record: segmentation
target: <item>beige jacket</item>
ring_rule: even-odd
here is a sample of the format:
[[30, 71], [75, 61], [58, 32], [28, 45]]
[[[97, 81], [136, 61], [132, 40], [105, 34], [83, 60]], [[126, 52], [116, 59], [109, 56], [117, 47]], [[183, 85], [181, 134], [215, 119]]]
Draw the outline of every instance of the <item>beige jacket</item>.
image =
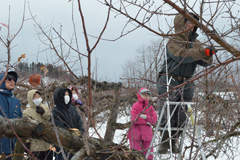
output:
[[[39, 122], [49, 121], [50, 117], [50, 112], [49, 107], [41, 103], [40, 105], [45, 111], [45, 112], [42, 116], [38, 113], [36, 111], [36, 106], [33, 102], [33, 97], [36, 91], [38, 90], [30, 90], [27, 95], [28, 103], [30, 106], [30, 107], [24, 110], [23, 113], [23, 117], [27, 117], [28, 118], [33, 119]], [[45, 151], [49, 150], [50, 144], [42, 140], [30, 139], [29, 139], [31, 143], [30, 148], [31, 151]]]

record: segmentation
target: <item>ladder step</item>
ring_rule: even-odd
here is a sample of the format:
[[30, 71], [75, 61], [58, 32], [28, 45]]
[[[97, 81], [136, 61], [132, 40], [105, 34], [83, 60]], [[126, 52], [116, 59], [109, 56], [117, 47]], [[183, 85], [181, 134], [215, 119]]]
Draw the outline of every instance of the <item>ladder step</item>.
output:
[[[161, 155], [160, 154], [156, 152], [149, 152], [149, 155], [151, 155], [151, 154], [155, 156]], [[165, 156], [163, 157], [161, 156], [161, 160], [169, 160], [169, 157]], [[170, 152], [165, 153], [167, 154], [161, 154], [162, 155], [170, 154]]]
[[[160, 113], [160, 117], [158, 120], [157, 124], [156, 129], [154, 132], [154, 134], [149, 148], [151, 147], [153, 147], [153, 144], [158, 133], [159, 132], [168, 131], [169, 128], [171, 132], [172, 131], [183, 131], [183, 133], [181, 135], [180, 143], [179, 145], [180, 153], [171, 153], [171, 151], [169, 149], [166, 153], [162, 154], [158, 152], [159, 147], [158, 145], [155, 152], [151, 152], [148, 148], [147, 155], [146, 154], [147, 158], [150, 154], [153, 155], [154, 159], [159, 157], [162, 160], [168, 160], [172, 158], [175, 158], [179, 160], [179, 158], [182, 159], [181, 153], [183, 148], [186, 131], [188, 129], [195, 123], [191, 121], [186, 121], [186, 123], [184, 127], [171, 127], [170, 128], [171, 124], [167, 124], [170, 126], [161, 127], [162, 123], [161, 124], [164, 113], [164, 108], [170, 107], [169, 106], [169, 104], [171, 105], [175, 105], [174, 111], [176, 110], [177, 106], [179, 106], [186, 105], [188, 109], [189, 114], [186, 114], [187, 118], [190, 119], [191, 117], [191, 120], [194, 119], [194, 115], [192, 113], [191, 105], [196, 104], [192, 102], [171, 102], [167, 100], [164, 104], [164, 105], [161, 112]], [[201, 154], [203, 160], [207, 160], [205, 156], [202, 148], [200, 148]], [[170, 112], [169, 114], [170, 109], [171, 108], [168, 108], [166, 112], [168, 117], [167, 118], [168, 120], [172, 118], [170, 117], [169, 116], [169, 115], [171, 116]], [[173, 139], [178, 139], [178, 137], [174, 136], [169, 138]], [[198, 141], [199, 146], [201, 146], [201, 143], [199, 138]], [[196, 134], [198, 133], [200, 138], [201, 135], [201, 132], [196, 132]], [[162, 139], [162, 137], [160, 139], [161, 141]], [[161, 136], [163, 135], [162, 134], [161, 132]], [[172, 155], [175, 154], [177, 155]], [[191, 126], [190, 124], [191, 122]]]
[[149, 154], [155, 155], [159, 155], [158, 154], [157, 152], [149, 152]]
[[[177, 130], [181, 131], [182, 130], [183, 132], [184, 128], [172, 127], [171, 126], [171, 130], [177, 131]], [[165, 131], [163, 130], [168, 131], [168, 128], [165, 128], [161, 127], [157, 130], [160, 131]]]

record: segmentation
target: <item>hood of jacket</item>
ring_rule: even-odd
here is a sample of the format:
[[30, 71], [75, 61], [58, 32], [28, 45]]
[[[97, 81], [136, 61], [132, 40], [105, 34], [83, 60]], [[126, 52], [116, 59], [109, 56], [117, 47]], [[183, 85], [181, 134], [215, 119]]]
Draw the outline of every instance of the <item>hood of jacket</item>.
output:
[[[4, 90], [8, 90], [7, 89], [5, 85], [5, 80], [4, 80], [1, 85], [0, 88], [0, 89]], [[0, 81], [3, 79], [4, 75], [5, 74], [0, 74]]]
[[[54, 103], [56, 106], [57, 107], [62, 109], [67, 110], [71, 105], [72, 94], [70, 89], [66, 88], [57, 88], [54, 92]], [[70, 98], [70, 100], [68, 104], [66, 105], [64, 101], [64, 96], [66, 91], [68, 91]]]
[[140, 92], [144, 89], [148, 89], [146, 88], [142, 88], [138, 91], [137, 95], [138, 101], [141, 103], [145, 104], [145, 106], [148, 105], [149, 101], [144, 99], [140, 96]]
[[[179, 14], [175, 16], [174, 21], [174, 25], [175, 33], [177, 33], [181, 32], [185, 30], [185, 17], [181, 14]], [[184, 40], [188, 41], [188, 38], [191, 31], [189, 30], [185, 32], [180, 34], [179, 36]]]
[[[8, 90], [5, 85], [5, 79], [0, 86], [0, 91], [2, 94], [6, 94], [12, 96], [13, 92], [12, 94], [12, 90]], [[9, 72], [8, 73], [8, 74], [14, 76], [16, 80], [17, 83], [18, 76], [16, 72], [15, 71], [11, 71]], [[0, 74], [0, 81], [3, 79], [4, 75], [5, 74]]]
[[33, 98], [35, 93], [39, 91], [37, 90], [30, 90], [29, 92], [28, 90], [27, 97], [28, 103], [30, 106], [30, 107], [35, 109], [36, 107], [36, 106], [33, 102]]

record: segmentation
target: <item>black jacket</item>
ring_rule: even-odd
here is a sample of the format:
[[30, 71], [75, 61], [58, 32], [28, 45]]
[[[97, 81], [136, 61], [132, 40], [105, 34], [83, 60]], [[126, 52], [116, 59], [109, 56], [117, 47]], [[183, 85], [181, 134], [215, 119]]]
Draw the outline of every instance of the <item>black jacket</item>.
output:
[[[52, 111], [54, 119], [56, 126], [58, 126], [65, 129], [74, 128], [76, 128], [83, 133], [84, 131], [82, 124], [81, 118], [77, 112], [76, 108], [71, 104], [71, 102], [72, 94], [70, 90], [66, 88], [57, 88], [54, 93], [54, 100], [55, 106]], [[66, 105], [64, 101], [64, 96], [66, 91], [70, 92], [69, 93], [70, 98], [70, 102]]]

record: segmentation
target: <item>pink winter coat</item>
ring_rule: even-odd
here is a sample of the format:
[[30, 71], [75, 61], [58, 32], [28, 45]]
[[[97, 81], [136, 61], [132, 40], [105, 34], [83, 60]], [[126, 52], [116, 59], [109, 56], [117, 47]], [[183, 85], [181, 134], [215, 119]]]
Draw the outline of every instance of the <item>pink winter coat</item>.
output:
[[[133, 140], [138, 140], [151, 141], [153, 136], [152, 129], [150, 125], [146, 123], [148, 122], [152, 125], [154, 125], [156, 123], [157, 119], [157, 115], [153, 107], [154, 106], [148, 106], [149, 101], [143, 99], [139, 94], [142, 89], [144, 89], [145, 88], [141, 88], [137, 94], [138, 101], [137, 102], [133, 104], [131, 112], [131, 121], [134, 122], [131, 127], [128, 133], [127, 138]], [[145, 114], [147, 115], [147, 118], [145, 119], [137, 116], [141, 114]], [[143, 113], [140, 113], [147, 107], [148, 107]]]

